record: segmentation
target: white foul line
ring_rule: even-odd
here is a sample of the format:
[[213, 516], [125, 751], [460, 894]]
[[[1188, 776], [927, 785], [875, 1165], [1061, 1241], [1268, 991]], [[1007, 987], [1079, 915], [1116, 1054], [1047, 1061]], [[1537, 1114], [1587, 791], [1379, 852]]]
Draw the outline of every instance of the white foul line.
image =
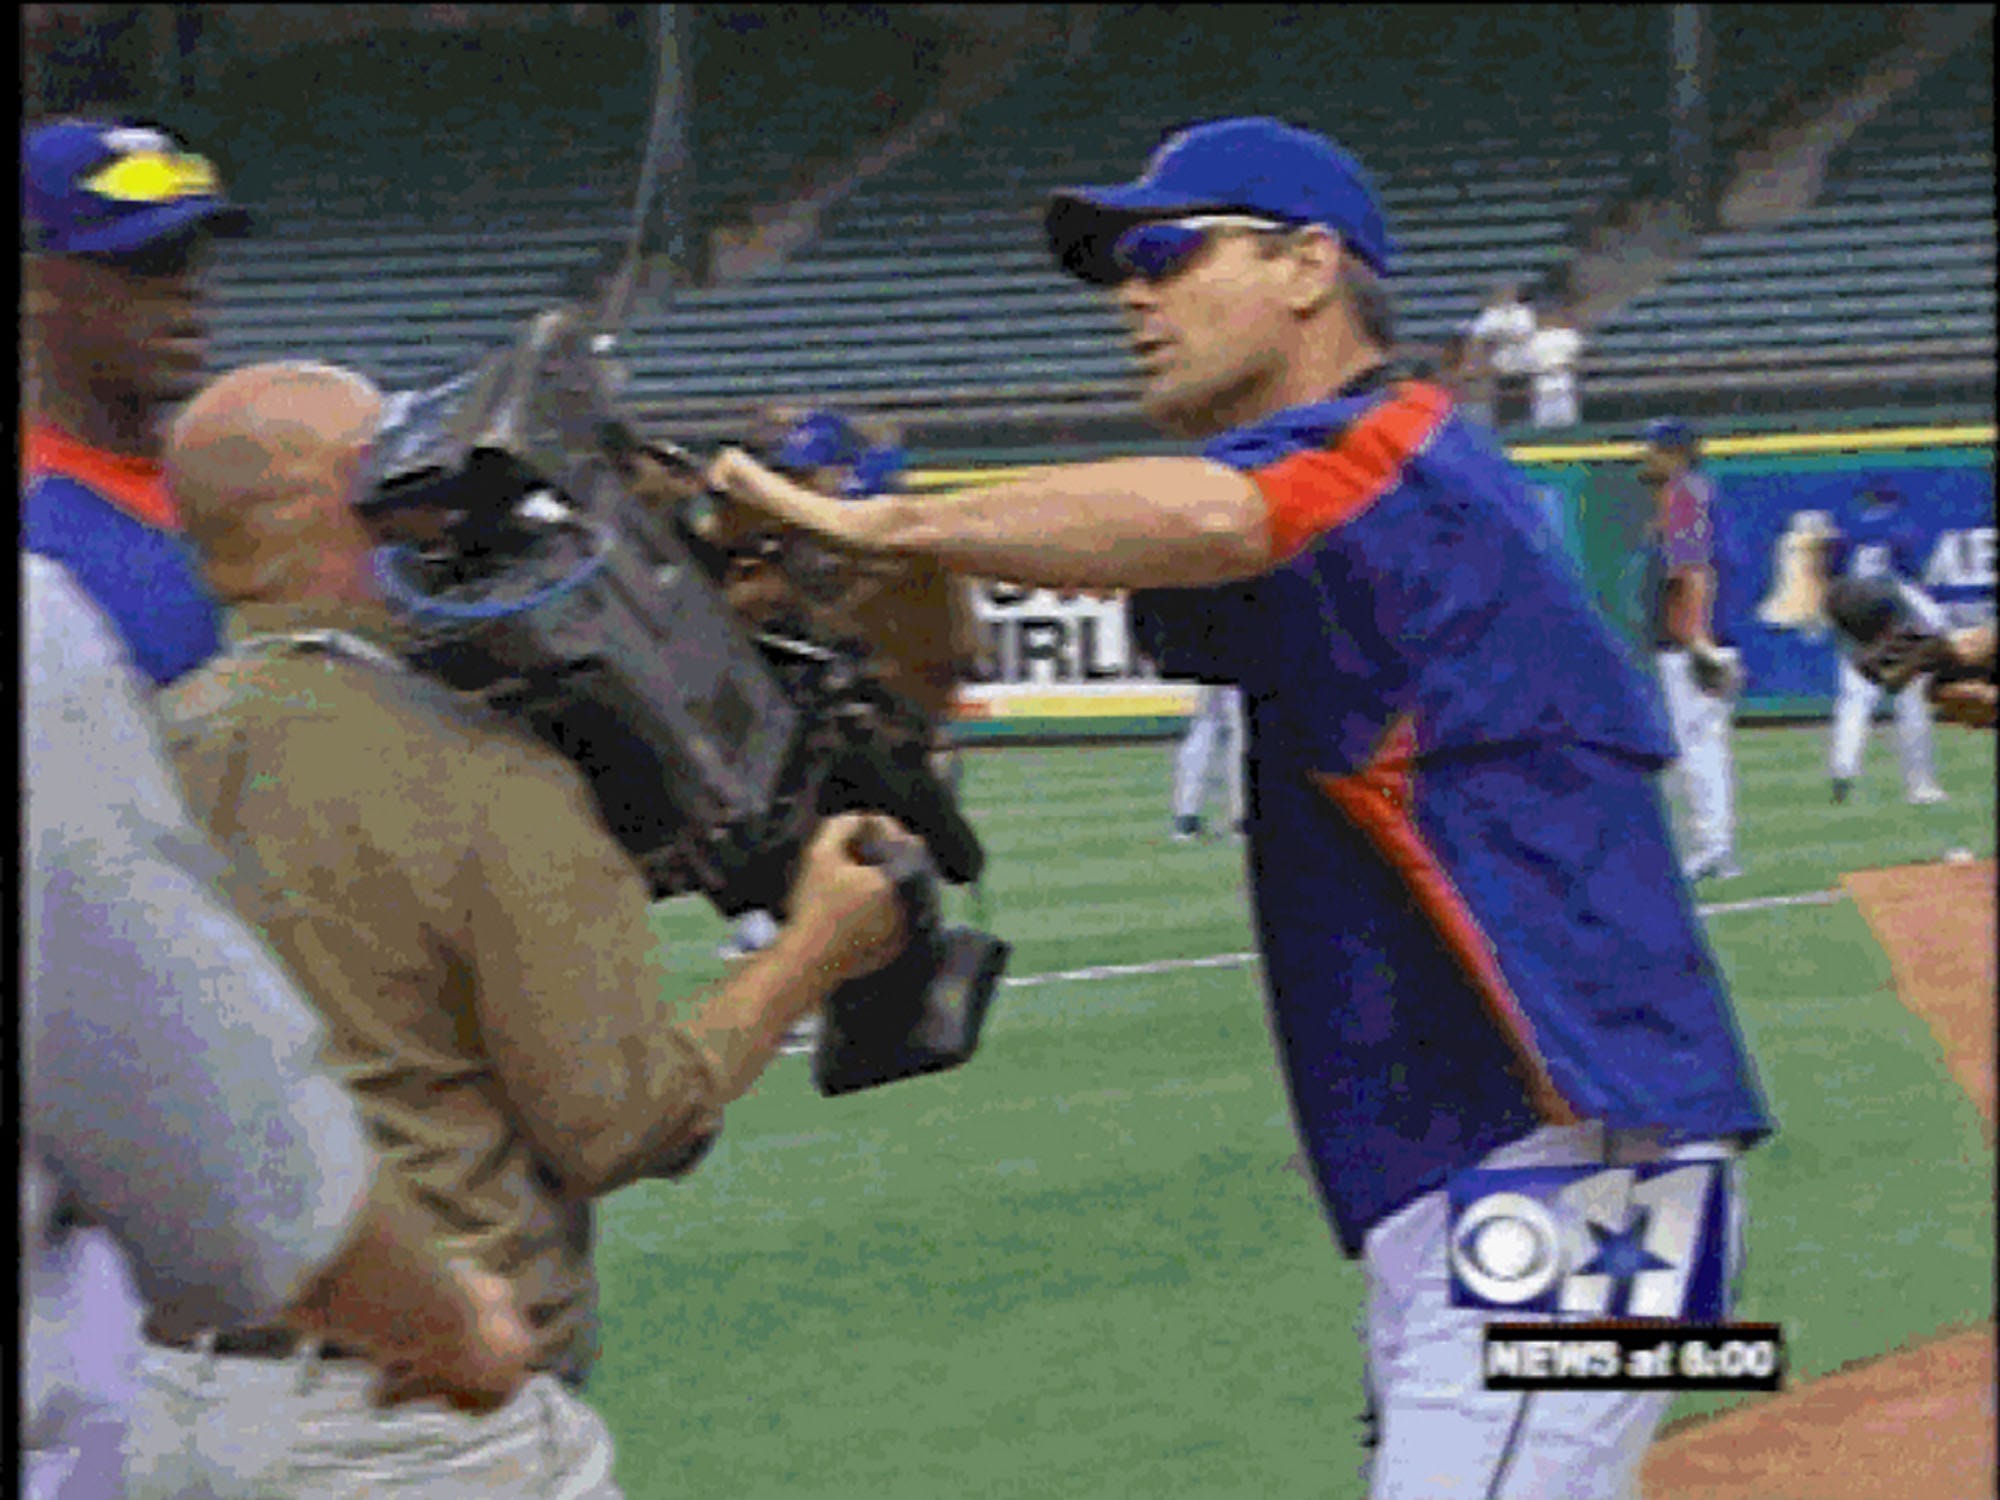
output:
[[[1107, 965], [1002, 978], [1001, 985], [1010, 988], [1027, 988], [1063, 982], [1086, 982], [1127, 977], [1144, 977], [1179, 971], [1239, 967], [1257, 962], [1258, 955], [1250, 951], [1193, 958], [1169, 959], [1122, 965]], [[1734, 902], [1701, 904], [1695, 909], [1704, 917], [1749, 911], [1834, 904], [1845, 898], [1838, 890], [1751, 898]]]
[[1836, 890], [1829, 891], [1751, 898], [1744, 901], [1698, 905], [1697, 910], [1700, 915], [1707, 916], [1747, 911], [1799, 906], [1830, 905], [1844, 899], [1843, 893]]

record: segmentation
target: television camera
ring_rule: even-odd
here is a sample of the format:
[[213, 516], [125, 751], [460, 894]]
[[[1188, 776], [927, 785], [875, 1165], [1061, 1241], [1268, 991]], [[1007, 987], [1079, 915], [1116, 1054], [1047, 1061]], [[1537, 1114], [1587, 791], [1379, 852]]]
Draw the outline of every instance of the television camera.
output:
[[[408, 629], [401, 648], [407, 663], [519, 722], [584, 771], [606, 825], [643, 871], [655, 898], [699, 892], [727, 917], [758, 907], [783, 912], [802, 851], [822, 820], [848, 810], [891, 814], [921, 839], [922, 849], [872, 851], [901, 895], [910, 943], [887, 968], [844, 986], [829, 1001], [813, 1066], [816, 1085], [829, 1096], [957, 1066], [971, 1058], [1009, 949], [989, 933], [941, 926], [936, 884], [976, 881], [985, 860], [978, 838], [930, 764], [933, 724], [871, 672], [869, 643], [813, 629], [802, 612], [745, 626], [722, 590], [732, 554], [703, 535], [701, 465], [676, 445], [646, 442], [616, 408], [588, 318], [565, 306], [531, 318], [511, 344], [440, 386], [391, 400], [357, 510], [378, 540], [377, 583]], [[765, 535], [758, 542], [807, 596], [824, 586], [827, 558], [806, 544]]]

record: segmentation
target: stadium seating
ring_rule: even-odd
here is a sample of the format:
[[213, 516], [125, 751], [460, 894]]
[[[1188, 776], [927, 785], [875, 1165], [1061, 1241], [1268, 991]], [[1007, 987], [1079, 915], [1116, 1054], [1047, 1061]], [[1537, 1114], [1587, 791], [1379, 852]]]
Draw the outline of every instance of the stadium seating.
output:
[[[1468, 321], [1496, 281], [1532, 281], [1567, 258], [1579, 221], [1646, 165], [1653, 147], [1629, 125], [1662, 92], [1644, 77], [1600, 74], [1593, 91], [1505, 106], [1492, 80], [1437, 77], [1407, 86], [1410, 95], [1464, 95], [1456, 131], [1414, 128], [1405, 112], [1306, 88], [1310, 56], [1203, 87], [1178, 87], [1171, 61], [1200, 21], [1099, 43], [1150, 49], [1160, 66], [1121, 69], [1113, 90], [1102, 72], [1037, 75], [965, 118], [949, 140], [862, 188], [828, 214], [818, 240], [788, 264], [727, 288], [684, 292], [636, 319], [623, 349], [633, 404], [694, 434], [727, 428], [763, 399], [817, 395], [934, 420], [975, 421], [1002, 411], [1126, 412], [1132, 375], [1113, 306], [1049, 270], [1038, 207], [1055, 185], [1127, 178], [1167, 124], [1202, 115], [1264, 109], [1339, 130], [1376, 172], [1402, 251], [1398, 288], [1405, 337], [1434, 344]], [[1990, 86], [1967, 82], [1992, 56], [1952, 65], [1855, 139], [1815, 205], [1777, 230], [1709, 235], [1696, 258], [1592, 331], [1583, 371], [1587, 405], [1791, 384], [1823, 404], [1829, 389], [1925, 371], [1992, 382], [1994, 211]], [[270, 234], [237, 248], [222, 269], [219, 364], [305, 351], [350, 361], [391, 386], [427, 381], [485, 350], [595, 260], [625, 220], [642, 102], [625, 97], [593, 125], [553, 108], [523, 115], [499, 147], [412, 163], [391, 153], [330, 166], [297, 141], [260, 176]], [[783, 151], [738, 146], [723, 155], [734, 190], [773, 189], [788, 167]]]

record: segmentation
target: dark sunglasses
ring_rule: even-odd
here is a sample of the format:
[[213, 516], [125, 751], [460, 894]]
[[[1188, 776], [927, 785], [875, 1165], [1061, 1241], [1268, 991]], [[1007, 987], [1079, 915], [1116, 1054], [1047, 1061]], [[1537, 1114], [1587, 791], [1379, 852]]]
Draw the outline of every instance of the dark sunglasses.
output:
[[80, 254], [79, 258], [129, 276], [144, 278], [175, 278], [188, 276], [205, 264], [207, 253], [206, 236], [197, 233], [177, 236], [149, 244], [128, 252]]
[[1267, 218], [1233, 214], [1214, 214], [1143, 223], [1123, 232], [1112, 245], [1111, 260], [1122, 272], [1150, 283], [1170, 278], [1193, 260], [1220, 231], [1233, 229], [1268, 234], [1290, 233], [1296, 226]]

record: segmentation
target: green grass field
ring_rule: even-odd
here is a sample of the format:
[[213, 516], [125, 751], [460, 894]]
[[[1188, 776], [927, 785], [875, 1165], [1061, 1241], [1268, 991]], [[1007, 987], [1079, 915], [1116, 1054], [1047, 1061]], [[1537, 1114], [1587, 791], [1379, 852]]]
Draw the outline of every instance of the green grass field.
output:
[[[617, 1438], [619, 1480], [633, 1500], [688, 1496], [1055, 1500], [1361, 1496], [1360, 1268], [1339, 1255], [1307, 1184], [1284, 1166], [1294, 1146], [1253, 968], [1237, 965], [1012, 986], [1000, 995], [976, 1063], [956, 1073], [830, 1102], [813, 1092], [804, 1058], [782, 1058], [731, 1112], [718, 1149], [688, 1181], [634, 1186], [608, 1202], [600, 1221], [604, 1356], [588, 1393]], [[1716, 912], [1708, 922], [1782, 1128], [1750, 1161], [1751, 1241], [1741, 1316], [1785, 1323], [1798, 1380], [1992, 1311], [1994, 1162], [1973, 1107], [1948, 1077], [1931, 1034], [1894, 997], [1887, 961], [1851, 904]], [[1168, 746], [984, 750], [970, 756], [966, 797], [990, 852], [986, 920], [1015, 945], [1011, 976], [1238, 953], [1251, 949], [1240, 844], [1167, 839]], [[1737, 743], [1744, 877], [1701, 892], [1716, 903], [1830, 890], [1844, 870], [1936, 859], [1950, 845], [1993, 854], [1993, 737], [1941, 728], [1937, 742], [1947, 807], [1904, 806], [1885, 727], [1852, 804], [1828, 805], [1820, 727], [1740, 731]], [[725, 927], [704, 905], [662, 905], [656, 926], [691, 986], [724, 972], [712, 952]], [[1752, 1397], [1684, 1398], [1681, 1415]]]

